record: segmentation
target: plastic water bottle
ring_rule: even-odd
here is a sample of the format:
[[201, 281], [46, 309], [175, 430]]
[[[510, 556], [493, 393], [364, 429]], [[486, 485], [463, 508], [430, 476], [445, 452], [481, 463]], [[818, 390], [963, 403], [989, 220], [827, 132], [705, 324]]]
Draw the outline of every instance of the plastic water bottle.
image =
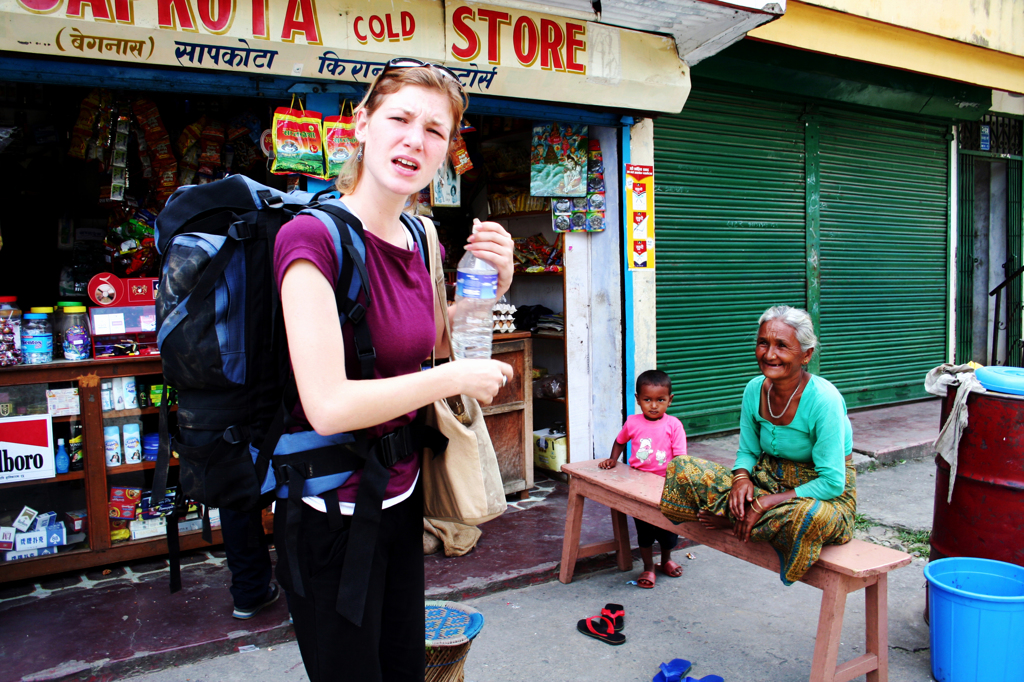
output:
[[58, 445], [55, 457], [55, 466], [57, 474], [65, 474], [69, 472], [70, 460], [65, 448], [64, 439], [58, 439]]
[[493, 327], [493, 308], [497, 299], [497, 289], [498, 275], [497, 270], [487, 262], [474, 256], [472, 252], [467, 251], [458, 264], [456, 291], [456, 306], [455, 315], [452, 321], [452, 350], [456, 359], [490, 359], [491, 355]]

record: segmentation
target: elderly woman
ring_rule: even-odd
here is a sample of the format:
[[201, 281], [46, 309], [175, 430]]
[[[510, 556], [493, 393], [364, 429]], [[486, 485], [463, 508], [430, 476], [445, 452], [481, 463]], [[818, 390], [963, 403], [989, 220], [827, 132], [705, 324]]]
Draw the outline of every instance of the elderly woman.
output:
[[803, 310], [782, 306], [770, 307], [760, 318], [755, 353], [762, 375], [751, 380], [745, 388], [741, 408], [739, 450], [731, 471], [717, 464], [688, 456], [676, 458], [669, 465], [661, 506], [662, 513], [675, 523], [698, 521], [707, 528], [729, 528], [740, 540], [769, 542], [777, 551], [781, 562], [780, 577], [786, 586], [798, 581], [817, 559], [823, 544], [842, 544], [851, 540], [856, 509], [855, 472], [852, 463], [852, 429], [843, 397], [829, 381], [808, 372], [806, 368], [818, 344], [809, 315]]

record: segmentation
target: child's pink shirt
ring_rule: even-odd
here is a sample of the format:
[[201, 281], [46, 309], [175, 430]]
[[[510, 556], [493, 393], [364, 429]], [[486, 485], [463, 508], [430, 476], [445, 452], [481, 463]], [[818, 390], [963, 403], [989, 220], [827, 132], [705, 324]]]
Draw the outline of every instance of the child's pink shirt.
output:
[[672, 458], [687, 454], [686, 435], [682, 424], [679, 419], [668, 414], [655, 421], [649, 420], [641, 414], [635, 414], [628, 417], [622, 429], [616, 438], [616, 442], [623, 445], [632, 440], [633, 450], [630, 460], [630, 466], [642, 471], [652, 472], [664, 477], [668, 463]]

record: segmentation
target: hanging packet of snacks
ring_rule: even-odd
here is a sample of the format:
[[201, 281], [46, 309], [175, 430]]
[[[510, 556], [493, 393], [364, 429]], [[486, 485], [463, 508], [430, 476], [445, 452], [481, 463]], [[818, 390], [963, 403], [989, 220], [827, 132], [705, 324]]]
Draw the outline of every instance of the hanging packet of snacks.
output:
[[[329, 180], [335, 178], [339, 173], [345, 161], [357, 152], [359, 145], [354, 132], [354, 117], [352, 111], [352, 102], [347, 100], [342, 105], [340, 115], [325, 117], [323, 121], [323, 135], [326, 157], [326, 172], [323, 178]], [[349, 113], [344, 113], [347, 104]]]
[[[324, 158], [321, 127], [321, 113], [304, 110], [299, 99], [299, 109], [288, 107], [277, 108], [273, 116], [272, 128], [272, 139], [274, 155], [271, 172], [277, 175], [285, 175], [299, 173], [316, 178], [322, 178], [324, 173]], [[297, 98], [293, 96], [292, 106]]]
[[212, 121], [204, 127], [200, 139], [200, 151], [197, 184], [206, 184], [222, 176], [221, 168], [223, 164], [222, 157], [222, 148], [225, 138], [225, 132], [222, 123]]
[[68, 155], [81, 160], [85, 160], [89, 142], [92, 137], [101, 102], [101, 90], [97, 88], [93, 90], [81, 103], [79, 114], [73, 129]]
[[130, 107], [129, 103], [118, 103], [116, 117], [114, 125], [113, 144], [113, 152], [111, 158], [111, 176], [110, 199], [113, 203], [124, 201], [128, 183], [127, 156], [128, 142], [131, 128], [129, 115]]
[[462, 175], [468, 171], [473, 169], [473, 165], [470, 159], [466, 143], [461, 133], [458, 133], [449, 152], [449, 157], [452, 164], [457, 175]]

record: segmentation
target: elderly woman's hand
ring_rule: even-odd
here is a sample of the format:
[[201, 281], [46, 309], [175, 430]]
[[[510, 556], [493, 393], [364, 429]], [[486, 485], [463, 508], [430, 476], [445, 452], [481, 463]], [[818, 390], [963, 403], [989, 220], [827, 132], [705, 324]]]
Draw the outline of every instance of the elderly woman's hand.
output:
[[466, 249], [495, 267], [498, 272], [498, 284], [497, 293], [499, 298], [507, 291], [511, 284], [513, 275], [513, 265], [514, 243], [508, 232], [498, 223], [489, 221], [484, 223], [474, 219], [474, 227], [475, 231], [469, 238], [469, 242]]
[[735, 518], [741, 521], [745, 518], [747, 504], [754, 499], [754, 488], [749, 478], [749, 473], [742, 469], [738, 469], [734, 474], [732, 488], [730, 492], [729, 501], [730, 510]]

